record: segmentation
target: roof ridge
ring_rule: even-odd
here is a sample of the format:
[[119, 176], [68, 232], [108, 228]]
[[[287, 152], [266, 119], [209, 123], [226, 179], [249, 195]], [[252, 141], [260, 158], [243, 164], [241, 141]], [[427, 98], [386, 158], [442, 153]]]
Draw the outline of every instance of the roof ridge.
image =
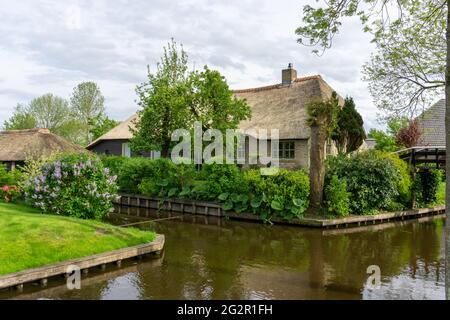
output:
[[38, 133], [49, 134], [51, 133], [49, 129], [45, 128], [35, 128], [31, 129], [13, 130], [1, 131], [0, 134], [27, 134]]
[[[279, 84], [270, 85], [266, 86], [258, 87], [243, 89], [233, 90], [233, 93], [245, 93], [256, 92], [274, 89], [285, 87], [286, 86], [281, 83], [277, 83]], [[299, 77], [294, 80], [293, 83], [298, 83], [310, 80], [319, 79], [323, 80], [321, 76], [319, 75], [313, 75], [311, 76]]]

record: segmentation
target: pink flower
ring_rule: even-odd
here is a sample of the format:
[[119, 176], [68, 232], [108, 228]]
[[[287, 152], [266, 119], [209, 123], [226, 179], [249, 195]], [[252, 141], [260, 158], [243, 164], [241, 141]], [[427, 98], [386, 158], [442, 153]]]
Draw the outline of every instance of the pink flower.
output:
[[9, 186], [6, 185], [2, 187], [2, 190], [5, 191], [9, 191]]

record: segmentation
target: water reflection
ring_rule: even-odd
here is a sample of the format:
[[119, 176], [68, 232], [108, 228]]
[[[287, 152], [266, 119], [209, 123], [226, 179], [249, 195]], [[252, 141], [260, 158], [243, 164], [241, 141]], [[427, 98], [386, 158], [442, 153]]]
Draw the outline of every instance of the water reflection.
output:
[[[139, 225], [140, 228], [153, 230], [166, 235], [166, 248], [162, 259], [129, 264], [120, 269], [109, 270], [109, 273], [95, 275], [82, 282], [82, 290], [69, 293], [62, 284], [45, 290], [29, 289], [14, 298], [89, 299], [399, 299], [444, 299], [443, 219], [438, 218], [345, 230], [321, 230], [284, 226], [267, 226], [259, 224], [231, 221], [196, 216], [183, 216], [175, 219]], [[175, 217], [179, 215], [164, 214], [156, 216], [153, 212], [131, 208], [121, 208], [120, 213], [111, 217], [112, 222], [119, 225], [158, 218]], [[366, 284], [368, 276], [366, 270], [369, 265], [379, 265], [382, 275], [382, 286], [379, 290], [370, 289]], [[0, 297], [12, 297], [10, 293], [4, 294]]]

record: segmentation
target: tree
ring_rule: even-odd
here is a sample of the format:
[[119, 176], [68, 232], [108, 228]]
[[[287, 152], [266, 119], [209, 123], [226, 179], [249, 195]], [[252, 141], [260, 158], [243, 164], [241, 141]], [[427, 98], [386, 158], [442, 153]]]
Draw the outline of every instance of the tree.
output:
[[357, 112], [353, 98], [346, 98], [343, 108], [339, 110], [337, 121], [337, 125], [331, 136], [334, 141], [335, 141], [339, 154], [350, 153], [357, 150], [363, 143], [366, 138], [366, 134], [363, 126], [364, 122], [361, 115]]
[[164, 48], [164, 52], [160, 62], [157, 65], [156, 73], [152, 74], [148, 68], [148, 81], [137, 87], [136, 91], [139, 99], [138, 103], [141, 108], [139, 112], [139, 120], [135, 123], [136, 129], [130, 128], [133, 133], [133, 137], [130, 142], [132, 150], [139, 152], [154, 150], [161, 150], [161, 156], [165, 158], [169, 157], [170, 148], [172, 144], [171, 137], [173, 131], [180, 128], [192, 127], [194, 122], [194, 118], [190, 110], [192, 96], [190, 90], [188, 67], [188, 57], [182, 46], [180, 51], [174, 39]]
[[310, 171], [311, 205], [316, 208], [321, 207], [323, 200], [323, 191], [325, 179], [325, 146], [326, 142], [331, 136], [337, 124], [337, 117], [339, 110], [339, 101], [336, 92], [333, 92], [331, 98], [325, 101], [313, 101], [307, 105], [307, 111], [308, 115], [307, 122], [311, 129], [310, 167]]
[[20, 104], [19, 103], [16, 107], [13, 115], [9, 120], [4, 122], [4, 129], [9, 131], [10, 130], [15, 130], [32, 129], [37, 127], [37, 123], [33, 116], [28, 112], [26, 111], [26, 107]]
[[245, 101], [234, 98], [232, 93], [224, 77], [217, 70], [211, 70], [205, 65], [203, 72], [192, 72], [191, 77], [192, 91], [194, 92], [192, 108], [196, 121], [201, 121], [204, 127], [204, 130], [212, 128], [217, 129], [223, 132], [227, 129], [236, 129], [241, 121], [247, 119], [251, 116], [251, 110]]
[[[444, 78], [445, 82], [446, 110], [445, 120], [446, 128], [446, 137], [450, 137], [450, 1], [444, 0], [425, 0], [421, 1], [399, 0], [327, 0], [325, 8], [314, 8], [310, 6], [305, 6], [303, 20], [306, 25], [299, 27], [296, 31], [300, 37], [299, 42], [303, 44], [306, 40], [308, 45], [318, 45], [324, 49], [331, 47], [334, 36], [338, 33], [343, 18], [351, 16], [359, 16], [365, 26], [365, 30], [374, 32], [374, 39], [383, 36], [383, 31], [392, 26], [401, 26], [405, 18], [414, 17], [414, 12], [426, 12], [421, 18], [420, 28], [426, 28], [423, 37], [431, 40], [436, 21], [445, 26], [445, 55], [435, 57], [445, 66]], [[450, 300], [450, 223], [447, 223], [445, 228], [446, 260], [446, 297]], [[446, 197], [450, 200], [450, 152], [446, 156]], [[399, 8], [399, 19], [390, 18], [388, 6], [395, 5]], [[411, 39], [406, 41], [406, 46], [413, 47], [416, 40], [420, 43], [420, 34], [416, 33]], [[428, 69], [422, 69], [419, 61], [416, 69], [419, 76], [431, 76]], [[420, 95], [414, 93], [410, 99], [413, 103], [405, 103], [406, 106], [414, 107], [414, 101], [420, 101]], [[450, 222], [450, 201], [446, 203], [446, 220]], [[446, 149], [450, 150], [450, 139], [446, 138]], [[361, 9], [366, 3], [368, 6], [368, 10]], [[431, 71], [433, 74], [434, 67]]]
[[376, 139], [376, 144], [375, 149], [382, 151], [389, 152], [394, 152], [400, 150], [406, 146], [397, 143], [396, 138], [399, 131], [403, 128], [407, 127], [409, 123], [408, 119], [404, 117], [391, 117], [387, 122], [387, 127], [386, 131], [379, 130], [375, 129], [371, 129], [368, 134], [369, 138]]
[[49, 93], [40, 97], [34, 99], [27, 105], [18, 105], [15, 110], [13, 115], [9, 120], [5, 122], [5, 130], [13, 130], [39, 128], [47, 128], [52, 132], [65, 138], [75, 143], [81, 143], [80, 138], [80, 122], [72, 115], [67, 100]]
[[131, 128], [134, 136], [130, 143], [133, 150], [139, 152], [153, 150], [161, 150], [161, 156], [166, 158], [170, 155], [172, 132], [177, 129], [184, 129], [192, 131], [194, 127], [194, 122], [198, 121], [202, 122], [203, 130], [214, 128], [223, 131], [227, 129], [237, 128], [238, 124], [250, 116], [250, 107], [242, 100], [236, 99], [222, 75], [218, 71], [210, 70], [206, 65], [202, 72], [194, 71], [188, 72], [188, 57], [183, 48], [179, 50], [176, 43], [173, 39], [164, 49], [164, 53], [155, 73], [148, 72], [148, 81], [137, 87], [136, 91], [139, 97], [139, 104], [141, 108], [135, 130]]
[[102, 115], [98, 115], [97, 117], [91, 120], [90, 125], [90, 131], [91, 139], [94, 140], [98, 139], [98, 138], [106, 133], [121, 123], [117, 121], [109, 118], [106, 116]]
[[376, 52], [372, 56], [369, 62], [363, 66], [364, 79], [368, 82], [370, 91], [375, 100], [376, 105], [388, 116], [405, 115], [412, 118], [430, 105], [437, 96], [442, 96], [445, 83], [444, 75], [445, 71], [446, 42], [445, 35], [446, 22], [444, 10], [436, 10], [431, 21], [429, 4], [425, 1], [420, 3], [415, 10], [403, 16], [401, 21], [396, 22], [381, 30], [376, 34], [373, 41], [376, 46]]
[[93, 82], [84, 82], [75, 87], [71, 97], [71, 107], [72, 111], [82, 124], [82, 129], [84, 137], [84, 144], [88, 144], [94, 140], [91, 133], [92, 129], [93, 120], [100, 117], [104, 116], [105, 109], [104, 106], [104, 98], [97, 84]]
[[396, 145], [399, 146], [404, 146], [408, 148], [412, 147], [417, 146], [422, 134], [422, 129], [421, 129], [419, 121], [415, 119], [409, 122], [408, 126], [401, 128], [397, 133], [395, 137]]

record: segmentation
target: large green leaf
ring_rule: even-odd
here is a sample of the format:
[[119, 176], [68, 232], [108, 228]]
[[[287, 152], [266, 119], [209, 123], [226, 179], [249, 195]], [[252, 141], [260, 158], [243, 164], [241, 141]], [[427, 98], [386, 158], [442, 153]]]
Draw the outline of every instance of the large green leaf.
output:
[[228, 199], [229, 197], [229, 193], [224, 193], [220, 194], [218, 198], [220, 201], [224, 201]]
[[182, 191], [182, 192], [178, 195], [182, 197], [189, 196], [191, 192], [191, 189], [188, 187], [184, 187]]
[[302, 199], [293, 199], [293, 204], [297, 207], [304, 207], [305, 205], [305, 201]]
[[223, 206], [223, 210], [228, 211], [232, 210], [234, 206], [233, 202], [229, 200], [225, 202]]
[[240, 199], [240, 195], [233, 193], [230, 198], [231, 201], [235, 203], [241, 202]]
[[255, 197], [251, 200], [251, 204], [250, 202], [252, 208], [256, 209], [260, 207], [262, 203], [262, 198], [260, 197]]
[[277, 211], [282, 211], [284, 208], [283, 204], [278, 200], [273, 200], [271, 204], [272, 209], [273, 209]]
[[156, 184], [161, 187], [167, 187], [169, 185], [169, 181], [166, 179], [163, 179], [159, 180]]
[[171, 189], [170, 189], [168, 193], [168, 197], [170, 198], [176, 195], [178, 191], [178, 190], [177, 188], [173, 188]]

